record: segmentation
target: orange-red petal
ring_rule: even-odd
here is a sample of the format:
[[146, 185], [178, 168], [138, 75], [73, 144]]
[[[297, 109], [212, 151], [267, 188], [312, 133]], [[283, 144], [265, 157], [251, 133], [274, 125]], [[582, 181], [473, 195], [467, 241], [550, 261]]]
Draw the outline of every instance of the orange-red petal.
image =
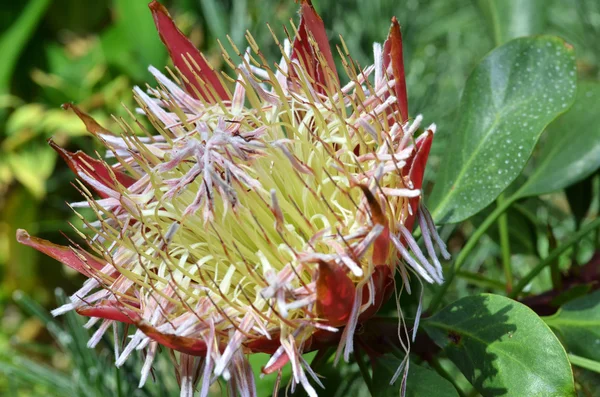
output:
[[[360, 314], [358, 321], [361, 322], [366, 321], [378, 312], [382, 305], [390, 296], [389, 292], [393, 287], [393, 278], [391, 270], [388, 265], [379, 265], [374, 268], [372, 276], [374, 287], [375, 298], [374, 299], [374, 304], [368, 307], [364, 312]], [[365, 304], [370, 298], [370, 293], [368, 285], [363, 286], [362, 299], [362, 304]]]
[[386, 263], [388, 258], [391, 244], [389, 237], [390, 232], [388, 222], [384, 214], [380, 204], [377, 199], [372, 193], [366, 185], [359, 185], [363, 192], [367, 200], [373, 221], [375, 223], [383, 226], [384, 228], [381, 234], [376, 239], [373, 245], [372, 261], [374, 265], [381, 265]]
[[[189, 39], [178, 29], [165, 7], [157, 1], [153, 1], [149, 4], [157, 30], [162, 41], [165, 45], [174, 64], [177, 68], [187, 79], [186, 86], [188, 93], [198, 99], [198, 93], [202, 96], [204, 100], [210, 103], [215, 103], [216, 99], [229, 100], [230, 96], [222, 84], [217, 74], [211, 67], [202, 55]], [[219, 98], [213, 97], [215, 93]]]
[[335, 327], [345, 325], [350, 316], [355, 297], [355, 286], [351, 279], [347, 276], [345, 268], [321, 261], [319, 264], [319, 273], [317, 281], [317, 293], [316, 310], [319, 317], [327, 320], [328, 324]]
[[91, 277], [91, 272], [102, 269], [105, 266], [103, 261], [84, 251], [71, 247], [61, 246], [46, 240], [31, 236], [24, 229], [18, 229], [16, 236], [18, 242], [31, 247], [59, 261], [69, 267], [88, 277]]

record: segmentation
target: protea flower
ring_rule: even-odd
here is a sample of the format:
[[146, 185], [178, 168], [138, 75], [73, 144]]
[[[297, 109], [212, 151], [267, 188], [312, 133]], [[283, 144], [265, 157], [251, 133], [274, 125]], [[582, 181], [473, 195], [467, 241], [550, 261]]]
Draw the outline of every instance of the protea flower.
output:
[[[87, 326], [101, 323], [88, 345], [94, 347], [106, 331], [120, 321], [137, 327], [123, 351], [117, 352], [117, 365], [121, 365], [134, 350], [145, 350], [142, 385], [147, 378], [159, 345], [178, 352], [178, 373], [183, 395], [191, 395], [199, 380], [202, 397], [218, 375], [229, 381], [230, 389], [246, 396], [254, 395], [254, 380], [246, 355], [257, 352], [273, 354], [263, 373], [276, 372], [289, 362], [293, 374], [292, 385], [301, 384], [311, 396], [317, 395], [307, 376], [320, 383], [301, 354], [337, 343], [337, 355], [349, 360], [356, 325], [374, 315], [394, 290], [394, 272], [399, 271], [405, 289], [410, 292], [410, 276], [429, 282], [442, 283], [442, 272], [433, 244], [447, 255], [428, 212], [420, 205], [422, 180], [435, 129], [433, 124], [415, 139], [422, 117], [409, 118], [399, 24], [394, 18], [385, 45], [374, 44], [374, 64], [361, 70], [344, 51], [339, 51], [349, 83], [341, 85], [323, 24], [309, 0], [301, 1], [301, 20], [294, 39], [281, 42], [282, 60], [273, 66], [265, 59], [249, 34], [249, 49], [235, 62], [224, 52], [224, 58], [237, 72], [235, 79], [216, 72], [176, 27], [163, 6], [156, 2], [149, 4], [159, 33], [177, 70], [169, 77], [150, 66], [159, 86], [146, 91], [134, 87], [139, 116], [148, 118], [155, 131], [146, 130], [142, 123], [119, 120], [123, 130], [119, 135], [107, 130], [77, 108], [68, 104], [106, 147], [111, 163], [80, 153], [71, 153], [51, 143], [81, 180], [78, 186], [86, 200], [71, 206], [91, 208], [98, 219], [84, 220], [88, 233], [79, 233], [87, 246], [61, 247], [19, 231], [18, 239], [89, 277], [67, 304], [53, 311], [54, 316], [72, 310], [91, 318]], [[421, 251], [410, 233], [418, 220], [428, 255]]]

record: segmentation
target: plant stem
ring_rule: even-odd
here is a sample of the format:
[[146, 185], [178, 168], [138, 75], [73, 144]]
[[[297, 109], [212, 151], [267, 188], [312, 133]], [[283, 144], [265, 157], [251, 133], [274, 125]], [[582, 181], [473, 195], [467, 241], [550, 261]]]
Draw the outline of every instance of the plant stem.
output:
[[432, 299], [431, 303], [428, 309], [428, 313], [433, 313], [441, 303], [445, 294], [455, 277], [457, 273], [465, 263], [468, 256], [475, 247], [480, 239], [485, 233], [494, 223], [518, 198], [518, 194], [517, 193], [502, 201], [496, 208], [480, 225], [471, 236], [456, 258], [444, 284], [439, 289]]
[[[504, 213], [499, 216], [498, 221], [498, 226], [500, 238], [500, 242], [502, 257], [502, 262], [505, 276], [506, 284], [506, 292], [510, 293], [512, 289], [513, 282], [511, 260], [511, 256], [509, 236], [508, 219], [507, 215], [508, 214]], [[504, 200], [504, 194], [501, 194], [497, 200], [497, 205], [499, 208]]]
[[116, 374], [116, 385], [117, 397], [122, 397], [123, 395], [121, 382], [121, 378], [120, 369], [116, 367], [115, 366]]
[[568, 354], [569, 361], [574, 365], [595, 372], [600, 373], [600, 364], [599, 362], [582, 357], [572, 354]]
[[371, 376], [367, 365], [359, 351], [355, 351], [354, 356], [359, 368], [361, 374], [363, 378], [371, 396], [375, 396]]
[[488, 278], [480, 274], [470, 272], [466, 271], [458, 271], [456, 275], [460, 278], [470, 282], [475, 285], [485, 288], [493, 290], [504, 290], [505, 286], [502, 282]]
[[[562, 282], [561, 275], [558, 258], [551, 262], [549, 266], [551, 271], [551, 277], [552, 285], [553, 289], [558, 291], [562, 289]], [[547, 233], [549, 244], [549, 249], [552, 250], [556, 249], [558, 245], [553, 230], [548, 222], [547, 229]], [[577, 244], [575, 246], [574, 253], [576, 250]], [[580, 225], [575, 228], [578, 230]]]
[[509, 295], [513, 299], [517, 297], [528, 284], [534, 278], [545, 268], [550, 265], [565, 251], [573, 245], [579, 242], [580, 239], [587, 234], [600, 226], [600, 218], [598, 218], [584, 226], [576, 233], [555, 249], [545, 258], [541, 261], [522, 279], [517, 283], [513, 290]]

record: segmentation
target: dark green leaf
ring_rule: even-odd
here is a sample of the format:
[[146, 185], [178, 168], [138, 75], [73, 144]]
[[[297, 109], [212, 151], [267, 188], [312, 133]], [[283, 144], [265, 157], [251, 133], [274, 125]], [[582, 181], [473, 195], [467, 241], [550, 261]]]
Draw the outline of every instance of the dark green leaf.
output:
[[577, 385], [578, 397], [598, 397], [600, 394], [600, 374], [590, 371], [576, 367], [573, 368]]
[[546, 0], [478, 0], [478, 4], [481, 10], [485, 15], [495, 43], [502, 44], [514, 38], [540, 33], [542, 31], [546, 21]]
[[[433, 371], [412, 363], [409, 366], [406, 391], [406, 397], [434, 396], [439, 397], [458, 397], [458, 393], [450, 382]], [[401, 375], [392, 386], [389, 382], [400, 365], [402, 360], [395, 356], [391, 355], [386, 355], [376, 361], [376, 365], [374, 369], [373, 382], [374, 395], [384, 397], [398, 397], [401, 385]]]
[[539, 156], [535, 157], [535, 170], [518, 192], [520, 197], [539, 195], [559, 190], [576, 182], [588, 176], [600, 167], [600, 114], [592, 109], [600, 107], [600, 85], [596, 82], [579, 82], [576, 101], [571, 109], [550, 126], [544, 145]]
[[577, 229], [581, 223], [586, 216], [592, 203], [593, 195], [593, 184], [594, 174], [566, 188], [565, 191], [570, 208], [576, 223]]
[[598, 361], [600, 361], [600, 290], [593, 293], [571, 301], [561, 307], [557, 313], [551, 316], [543, 318], [546, 323], [556, 331], [569, 351], [577, 355]]
[[484, 294], [463, 298], [453, 303], [422, 323], [429, 336], [439, 345], [473, 385], [484, 396], [547, 396], [566, 397], [575, 395], [572, 371], [565, 351], [556, 337], [546, 325], [532, 310], [521, 304], [508, 298], [497, 295]]
[[557, 116], [568, 109], [575, 96], [576, 83], [574, 50], [559, 38], [548, 36], [516, 39], [492, 51], [476, 68], [467, 81], [460, 107], [458, 119], [439, 170], [429, 205], [438, 222], [446, 223], [459, 222], [478, 212], [494, 201], [521, 172], [544, 128]]

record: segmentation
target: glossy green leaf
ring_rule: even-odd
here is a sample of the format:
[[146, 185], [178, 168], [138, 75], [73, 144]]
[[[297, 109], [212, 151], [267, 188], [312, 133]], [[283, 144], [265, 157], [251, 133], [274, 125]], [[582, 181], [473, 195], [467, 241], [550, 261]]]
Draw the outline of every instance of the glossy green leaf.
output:
[[600, 167], [600, 114], [596, 110], [600, 105], [600, 84], [596, 82], [579, 82], [576, 101], [570, 110], [549, 127], [546, 139], [539, 155], [534, 160], [534, 171], [519, 191], [519, 196], [523, 197], [544, 194], [562, 189], [588, 176]]
[[510, 299], [499, 295], [484, 294], [463, 298], [451, 304], [422, 323], [427, 333], [445, 352], [477, 390], [484, 396], [523, 396], [566, 397], [575, 395], [573, 376], [566, 352], [552, 331], [530, 308]]
[[[434, 396], [439, 397], [458, 397], [458, 393], [450, 382], [433, 371], [410, 362], [407, 380], [406, 391], [406, 397]], [[398, 368], [401, 364], [402, 360], [392, 355], [387, 355], [378, 359], [375, 366], [372, 380], [374, 395], [384, 397], [398, 397], [401, 385], [401, 376], [396, 380], [394, 384], [390, 385], [390, 381]]]
[[552, 120], [569, 108], [575, 97], [576, 80], [574, 51], [571, 46], [551, 35], [516, 39], [492, 51], [476, 68], [467, 81], [461, 102], [456, 123], [440, 166], [435, 186], [428, 204], [436, 220], [441, 223], [459, 222], [480, 211], [497, 198], [521, 172], [533, 150], [541, 133]]
[[600, 362], [600, 290], [593, 293], [571, 301], [561, 307], [557, 313], [551, 316], [543, 318], [546, 323], [554, 330], [556, 331], [565, 345], [568, 351], [580, 356], [595, 360]]
[[495, 43], [500, 44], [504, 43], [514, 38], [540, 33], [543, 29], [546, 21], [546, 0], [478, 0], [479, 7], [488, 21], [488, 25], [490, 29]]

